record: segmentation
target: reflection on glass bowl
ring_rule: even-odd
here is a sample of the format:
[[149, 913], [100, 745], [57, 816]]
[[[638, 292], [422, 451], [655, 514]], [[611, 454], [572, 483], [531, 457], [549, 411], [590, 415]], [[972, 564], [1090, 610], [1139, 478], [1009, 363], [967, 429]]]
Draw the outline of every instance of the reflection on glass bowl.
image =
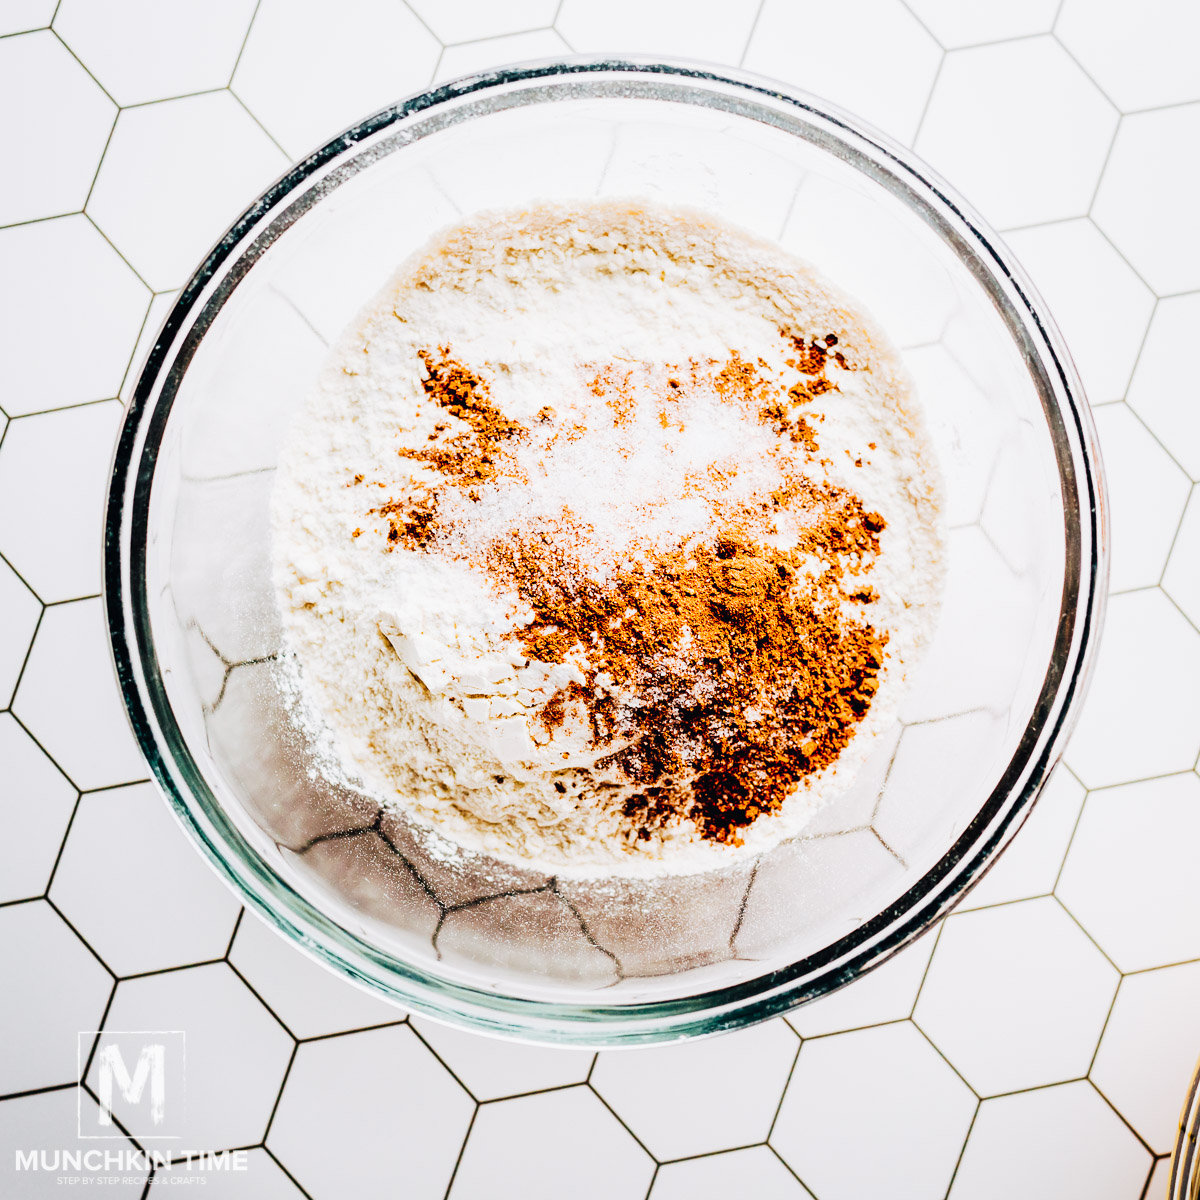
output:
[[[115, 659], [139, 742], [182, 824], [242, 897], [321, 961], [405, 1006], [477, 1028], [549, 1042], [614, 1045], [705, 1034], [763, 1019], [849, 982], [924, 931], [982, 874], [1021, 824], [1057, 757], [1085, 682], [1103, 606], [1106, 575], [1103, 492], [1095, 441], [1077, 377], [1042, 305], [997, 239], [918, 161], [847, 115], [763, 81], [681, 64], [567, 59], [461, 79], [372, 116], [296, 166], [235, 224], [185, 287], [146, 362], [117, 452], [107, 517], [106, 594]], [[267, 502], [284, 433], [330, 343], [405, 256], [461, 214], [520, 202], [639, 195], [712, 211], [801, 255], [860, 300], [892, 336], [917, 384], [946, 476], [949, 577], [941, 625], [896, 724], [846, 795], [793, 841], [720, 873], [655, 881], [568, 882], [492, 861], [446, 861], [423, 829], [319, 778], [306, 739], [290, 723], [274, 672], [280, 637], [269, 573]]]

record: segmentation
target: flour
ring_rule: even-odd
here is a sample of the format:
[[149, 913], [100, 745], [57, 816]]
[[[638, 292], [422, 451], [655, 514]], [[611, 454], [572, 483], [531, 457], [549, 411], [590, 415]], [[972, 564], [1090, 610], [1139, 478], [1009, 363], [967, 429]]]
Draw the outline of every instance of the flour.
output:
[[[486, 215], [443, 235], [404, 266], [341, 339], [289, 435], [272, 501], [275, 581], [285, 630], [286, 669], [298, 684], [298, 717], [320, 733], [330, 771], [473, 850], [567, 875], [646, 874], [713, 869], [797, 833], [814, 811], [844, 791], [893, 714], [935, 619], [941, 583], [940, 496], [931, 452], [906, 378], [892, 350], [849, 301], [777, 248], [696, 213], [610, 202]], [[607, 762], [621, 742], [597, 740], [585, 701], [567, 705], [558, 724], [540, 717], [554, 697], [591, 679], [586, 645], [553, 664], [528, 657], [514, 636], [534, 619], [527, 600], [486, 569], [488, 548], [530, 532], [571, 557], [598, 584], [670, 550], [705, 545], [735, 513], [753, 520], [763, 546], [794, 547], [811, 517], [801, 506], [769, 505], [803, 457], [805, 477], [850, 491], [887, 519], [870, 573], [869, 621], [889, 638], [878, 693], [837, 763], [808, 776], [781, 810], [747, 826], [742, 846], [713, 845], [687, 820], [631, 837], [623, 804], [633, 785]], [[497, 447], [477, 486], [452, 486], [429, 461], [429, 450], [460, 434], [464, 423], [429, 398], [422, 354], [444, 350], [486, 377], [490, 400], [522, 433]], [[722, 394], [720, 370], [733, 352], [786, 397], [790, 344], [780, 331], [829, 336], [828, 391], [803, 405], [820, 450], [813, 455]], [[418, 547], [390, 540], [385, 501], [436, 512], [434, 540]], [[601, 675], [591, 685], [632, 706], [648, 702]], [[686, 664], [689, 641], [655, 649]]]

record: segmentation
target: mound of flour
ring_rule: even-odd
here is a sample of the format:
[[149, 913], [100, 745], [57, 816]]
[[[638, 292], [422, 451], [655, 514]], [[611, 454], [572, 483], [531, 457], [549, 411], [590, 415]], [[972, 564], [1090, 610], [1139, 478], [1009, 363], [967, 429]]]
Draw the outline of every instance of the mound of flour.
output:
[[[705, 216], [643, 204], [605, 202], [485, 215], [445, 233], [403, 266], [340, 340], [288, 437], [272, 501], [275, 582], [285, 630], [284, 670], [294, 680], [299, 718], [320, 735], [328, 770], [468, 847], [563, 874], [649, 874], [713, 869], [798, 832], [813, 812], [842, 792], [894, 716], [907, 677], [935, 622], [942, 575], [939, 485], [916, 402], [895, 353], [850, 301], [779, 249]], [[886, 634], [887, 652], [870, 709], [836, 762], [806, 777], [782, 807], [746, 826], [740, 845], [713, 844], [687, 819], [631, 832], [628, 801], [636, 786], [608, 761], [619, 742], [599, 737], [585, 697], [553, 722], [544, 717], [553, 698], [598, 687], [584, 644], [555, 662], [529, 658], [518, 636], [536, 618], [527, 596], [489, 568], [488, 549], [531, 533], [575, 562], [595, 586], [674, 548], [706, 545], [734, 514], [763, 510], [799, 472], [814, 485], [847, 492], [887, 520], [869, 571], [871, 626]], [[824, 393], [805, 397], [809, 449], [752, 410], [722, 398], [720, 368], [731, 361], [752, 364], [758, 380], [787, 397], [796, 332], [830, 339]], [[478, 481], [464, 480], [461, 448], [485, 426], [430, 385], [432, 355], [459, 364], [509, 433], [501, 443], [470, 441]], [[761, 540], [785, 551], [803, 535], [806, 516], [777, 501]], [[642, 703], [612, 682], [616, 703]]]

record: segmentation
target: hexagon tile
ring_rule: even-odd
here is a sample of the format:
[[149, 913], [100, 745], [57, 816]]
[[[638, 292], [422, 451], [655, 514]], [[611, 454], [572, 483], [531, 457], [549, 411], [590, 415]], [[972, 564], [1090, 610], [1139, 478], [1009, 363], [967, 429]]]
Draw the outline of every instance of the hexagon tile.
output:
[[[694, 1200], [894, 1197], [898, 1200], [1163, 1200], [1180, 1099], [1200, 1048], [1200, 950], [1192, 865], [1200, 838], [1200, 398], [1193, 358], [1200, 313], [1200, 7], [1192, 0], [854, 0], [833, 7], [808, 0], [185, 0], [8, 0], [0, 6], [0, 122], [9, 166], [0, 193], [0, 885], [0, 1196], [44, 1198], [98, 1180], [119, 1196], [169, 1195], [178, 1183], [204, 1183], [206, 1196], [282, 1200], [404, 1195], [412, 1200]], [[566, 52], [688, 56], [758, 72], [825, 95], [915, 149], [1001, 231], [1059, 324], [1094, 405], [1111, 487], [1113, 592], [1093, 683], [1064, 760], [1006, 855], [941, 926], [844, 990], [763, 1025], [709, 1040], [629, 1052], [548, 1049], [483, 1038], [408, 1013], [337, 978], [238, 905], [171, 820], [128, 729], [106, 646], [99, 549], [109, 453], [143, 359], [180, 286], [223, 227], [292, 160], [369, 111], [460, 73]], [[945, 441], [937, 413], [969, 405], [980, 428], [992, 418], [970, 371], [946, 349], [956, 298], [948, 281], [919, 279], [941, 298], [915, 315], [904, 285], [877, 297]], [[155, 1030], [186, 1062], [186, 1104], [169, 1141], [135, 1126], [136, 1070], [106, 1113], [113, 1044], [129, 1030]], [[990, 456], [967, 439], [957, 446], [956, 570], [1004, 578], [1021, 558], [988, 494]], [[913, 713], [888, 768], [903, 779], [923, 741], [951, 719], [967, 734], [988, 717], [956, 664], [931, 663], [949, 681], [940, 705]], [[832, 243], [853, 235], [857, 202], [811, 178], [775, 214], [789, 244], [816, 225]], [[86, 1155], [125, 1156], [118, 1171], [22, 1170], [21, 1155]], [[196, 652], [219, 690], [228, 666], [197, 637]], [[448, 944], [471, 933], [469, 907], [440, 932]], [[193, 1174], [197, 1162], [235, 1161], [236, 1169]], [[888, 831], [912, 816], [887, 810], [875, 822]]]

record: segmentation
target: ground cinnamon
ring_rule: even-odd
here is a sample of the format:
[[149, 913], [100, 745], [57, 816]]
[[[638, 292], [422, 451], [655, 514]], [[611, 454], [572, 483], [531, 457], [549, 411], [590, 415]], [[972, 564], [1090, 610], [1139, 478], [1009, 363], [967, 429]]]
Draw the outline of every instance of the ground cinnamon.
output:
[[[759, 546], [742, 528], [723, 529], [710, 545], [668, 554], [620, 573], [607, 586], [595, 582], [570, 558], [535, 538], [493, 544], [489, 566], [512, 584], [536, 617], [519, 635], [524, 653], [541, 661], [560, 662], [582, 649], [588, 663], [586, 687], [553, 698], [542, 718], [551, 729], [561, 723], [566, 702], [581, 695], [590, 701], [594, 740], [630, 743], [597, 765], [615, 768], [643, 788], [627, 802], [626, 814], [643, 836], [666, 820], [689, 817], [707, 839], [737, 843], [742, 829], [764, 812], [776, 811], [803, 776], [832, 764], [848, 742], [877, 689], [887, 636], [842, 612], [840, 587], [849, 562], [878, 554], [882, 518], [864, 511], [855, 497], [827, 486], [827, 506], [795, 551]], [[814, 577], [800, 570], [800, 561], [816, 552], [826, 567]]]
[[[433, 444], [418, 449], [403, 447], [398, 450], [400, 457], [427, 465], [442, 475], [447, 483], [474, 487], [492, 480], [497, 474], [503, 444], [516, 439], [525, 432], [524, 427], [506, 416], [491, 400], [489, 384], [483, 376], [452, 357], [448, 345], [436, 351], [425, 349], [417, 352], [427, 372], [421, 382], [424, 393], [467, 428], [443, 437], [453, 426], [440, 422], [428, 439]], [[368, 511], [388, 520], [387, 540], [390, 549], [398, 545], [425, 549], [437, 531], [437, 494], [430, 493], [390, 500]]]
[[[805, 776], [831, 765], [850, 740], [876, 692], [888, 640], [861, 613], [878, 596], [863, 577], [879, 553], [884, 521], [848, 489], [813, 480], [794, 468], [756, 509], [727, 506], [727, 523], [701, 544], [638, 557], [601, 582], [549, 534], [526, 528], [490, 545], [484, 565], [500, 587], [514, 590], [535, 614], [531, 624], [513, 633], [527, 656], [547, 663], [586, 662], [585, 681], [559, 690], [541, 710], [539, 721], [552, 734], [573, 710], [586, 713], [596, 747], [617, 746], [597, 767], [636, 785], [624, 809], [634, 836], [646, 837], [664, 823], [689, 818], [706, 839], [736, 844], [757, 816], [777, 810]], [[815, 428], [822, 415], [804, 407], [838, 387], [828, 376], [829, 359], [850, 370], [834, 333], [810, 339], [784, 331], [793, 376], [786, 380], [735, 352], [725, 361], [693, 361], [656, 367], [616, 363], [587, 367], [583, 383], [609, 406], [617, 429], [631, 421], [640, 403], [654, 403], [663, 424], [679, 421], [679, 398], [690, 388], [706, 386], [803, 448], [809, 462], [820, 452]], [[456, 421], [438, 425], [427, 447], [401, 449], [401, 456], [428, 466], [472, 498], [504, 469], [505, 448], [527, 432], [495, 406], [486, 378], [454, 358], [446, 346], [421, 352], [424, 392]], [[426, 550], [438, 533], [437, 494], [420, 490], [370, 509], [388, 522], [388, 545]], [[760, 509], [800, 512], [806, 518], [788, 551], [765, 543]], [[538, 423], [554, 423], [555, 411], [548, 405], [537, 414]], [[565, 427], [554, 435], [572, 438], [586, 431]], [[708, 482], [721, 491], [720, 471]]]

